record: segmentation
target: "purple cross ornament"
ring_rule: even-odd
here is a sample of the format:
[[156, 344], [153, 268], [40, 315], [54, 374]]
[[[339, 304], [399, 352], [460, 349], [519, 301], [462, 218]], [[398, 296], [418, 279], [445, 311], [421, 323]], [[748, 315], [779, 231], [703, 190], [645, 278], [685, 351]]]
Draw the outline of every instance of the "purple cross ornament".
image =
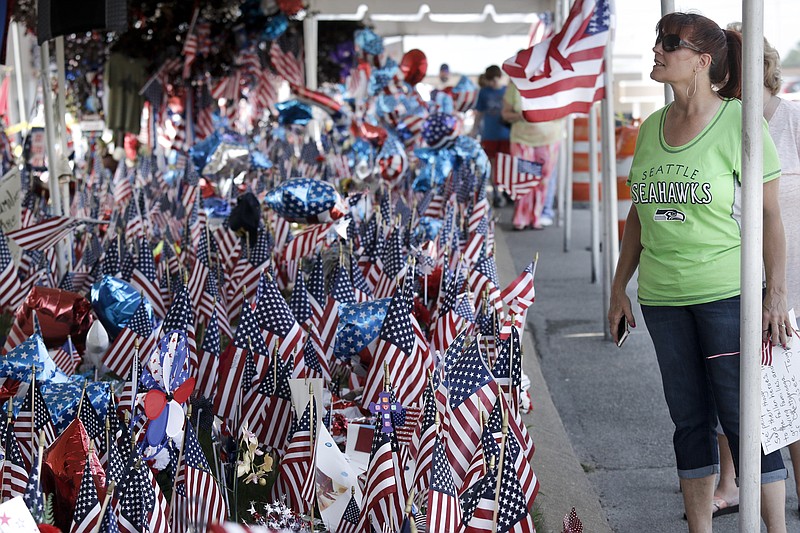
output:
[[392, 433], [394, 430], [391, 415], [394, 412], [400, 412], [402, 406], [398, 401], [391, 402], [391, 395], [387, 392], [381, 392], [378, 396], [378, 401], [369, 403], [369, 409], [375, 416], [379, 417], [381, 429], [384, 433]]

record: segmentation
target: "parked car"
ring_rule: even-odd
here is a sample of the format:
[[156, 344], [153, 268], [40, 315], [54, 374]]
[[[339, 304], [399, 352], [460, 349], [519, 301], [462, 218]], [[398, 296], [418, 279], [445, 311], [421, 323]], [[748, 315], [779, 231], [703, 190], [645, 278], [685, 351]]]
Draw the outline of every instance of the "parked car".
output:
[[780, 96], [781, 97], [787, 100], [795, 100], [800, 101], [800, 78], [793, 78], [795, 79], [785, 80], [782, 86]]

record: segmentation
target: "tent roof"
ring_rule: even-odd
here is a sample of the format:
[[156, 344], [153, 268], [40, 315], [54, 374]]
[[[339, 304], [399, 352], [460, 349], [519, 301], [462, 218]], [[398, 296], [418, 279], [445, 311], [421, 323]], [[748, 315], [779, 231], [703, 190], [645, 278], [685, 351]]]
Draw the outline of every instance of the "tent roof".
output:
[[313, 0], [308, 10], [320, 20], [361, 20], [373, 27], [377, 34], [384, 36], [399, 35], [481, 35], [491, 37], [516, 34], [527, 34], [531, 23], [536, 20], [536, 14], [556, 10], [556, 0], [495, 0], [490, 3], [477, 0], [367, 0]]

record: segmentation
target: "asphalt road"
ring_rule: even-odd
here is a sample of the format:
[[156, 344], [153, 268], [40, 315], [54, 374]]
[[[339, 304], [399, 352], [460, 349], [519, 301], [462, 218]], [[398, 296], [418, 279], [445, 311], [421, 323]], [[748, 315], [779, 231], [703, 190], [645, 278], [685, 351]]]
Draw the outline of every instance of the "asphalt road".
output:
[[[575, 453], [598, 497], [612, 530], [621, 533], [648, 531], [666, 533], [687, 531], [672, 449], [672, 425], [667, 412], [654, 351], [637, 306], [637, 327], [621, 349], [603, 338], [606, 308], [600, 283], [591, 284], [589, 210], [574, 209], [571, 251], [563, 252], [563, 228], [551, 227], [543, 230], [511, 231], [511, 207], [496, 210], [515, 269], [519, 272], [539, 253], [535, 282], [537, 299], [528, 312], [527, 332], [532, 335], [541, 370]], [[791, 476], [787, 482], [787, 522], [789, 531], [800, 531], [799, 505], [787, 452], [783, 454]], [[737, 514], [714, 519], [714, 531], [738, 532]], [[635, 287], [632, 282], [628, 292], [635, 303]], [[553, 493], [558, 487], [542, 487]], [[580, 512], [581, 501], [574, 503]]]

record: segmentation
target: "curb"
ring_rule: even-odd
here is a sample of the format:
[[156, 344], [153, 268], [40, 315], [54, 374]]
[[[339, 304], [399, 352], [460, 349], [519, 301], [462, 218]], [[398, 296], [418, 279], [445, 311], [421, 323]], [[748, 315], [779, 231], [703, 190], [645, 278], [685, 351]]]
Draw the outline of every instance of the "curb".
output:
[[[534, 471], [539, 481], [540, 487], [534, 508], [541, 514], [539, 533], [561, 533], [563, 529], [563, 518], [574, 506], [586, 533], [612, 533], [605, 511], [601, 508], [599, 496], [590, 482], [573, 448], [560, 417], [552, 400], [549, 389], [541, 371], [539, 356], [534, 348], [533, 324], [529, 321], [522, 339], [524, 373], [528, 374], [531, 384], [530, 390], [533, 408], [531, 413], [522, 417], [530, 432], [536, 447], [533, 463]], [[507, 246], [503, 230], [497, 225], [495, 233], [495, 257], [500, 285], [505, 286], [519, 274], [514, 267], [514, 263]], [[535, 304], [531, 309], [535, 312]]]

